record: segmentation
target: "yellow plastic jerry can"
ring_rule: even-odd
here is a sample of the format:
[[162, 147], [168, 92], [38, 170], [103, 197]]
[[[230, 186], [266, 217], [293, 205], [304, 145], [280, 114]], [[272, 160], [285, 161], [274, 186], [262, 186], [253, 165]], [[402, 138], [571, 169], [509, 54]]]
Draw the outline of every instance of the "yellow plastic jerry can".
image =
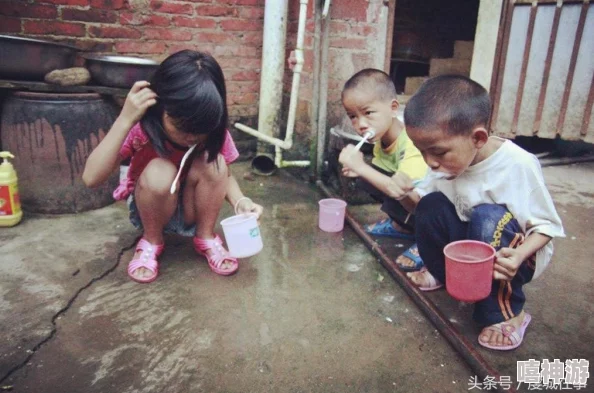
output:
[[4, 151], [0, 153], [0, 158], [4, 159], [0, 166], [0, 227], [10, 227], [19, 223], [22, 218], [22, 214], [18, 190], [17, 183], [17, 175], [12, 164], [8, 160], [8, 158], [15, 158], [10, 152]]

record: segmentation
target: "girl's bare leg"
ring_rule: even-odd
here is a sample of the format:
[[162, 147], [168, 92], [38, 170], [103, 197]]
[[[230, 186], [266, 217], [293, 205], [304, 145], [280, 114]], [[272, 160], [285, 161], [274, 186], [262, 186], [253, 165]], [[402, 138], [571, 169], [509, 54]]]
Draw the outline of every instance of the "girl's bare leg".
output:
[[[173, 215], [177, 206], [177, 193], [170, 195], [170, 186], [176, 175], [176, 168], [170, 161], [160, 158], [155, 158], [149, 162], [139, 178], [135, 188], [135, 200], [144, 229], [144, 238], [150, 243], [156, 245], [163, 244], [163, 230], [166, 225]], [[140, 278], [149, 277], [152, 273], [148, 270], [143, 268], [139, 268], [133, 272], [134, 276]], [[141, 253], [137, 252], [133, 258], [139, 257]]]
[[[226, 196], [229, 179], [227, 166], [222, 155], [219, 155], [215, 161], [208, 163], [206, 159], [206, 153], [201, 156], [196, 158], [192, 163], [185, 185], [183, 198], [185, 219], [186, 223], [196, 222], [196, 237], [204, 239], [213, 239], [215, 236], [214, 230], [218, 217]], [[224, 262], [221, 267], [224, 269], [232, 267], [232, 265]]]

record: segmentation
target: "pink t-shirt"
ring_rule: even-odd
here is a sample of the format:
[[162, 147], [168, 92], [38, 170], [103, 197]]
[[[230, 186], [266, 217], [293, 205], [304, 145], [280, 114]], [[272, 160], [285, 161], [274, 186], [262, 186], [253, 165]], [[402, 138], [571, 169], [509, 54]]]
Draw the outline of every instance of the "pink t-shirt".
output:
[[[119, 200], [126, 199], [133, 191], [137, 180], [145, 168], [152, 159], [160, 157], [150, 142], [148, 136], [141, 127], [140, 123], [136, 123], [129, 132], [120, 150], [120, 155], [122, 160], [131, 158], [130, 165], [126, 179], [122, 179], [119, 186], [114, 190], [113, 195], [114, 199]], [[221, 152], [227, 165], [238, 159], [239, 153], [228, 130], [227, 129], [224, 143]], [[167, 157], [178, 169], [184, 155], [188, 149], [179, 149], [166, 141], [164, 146], [172, 153]], [[182, 172], [181, 179], [183, 180], [187, 173], [187, 168]], [[188, 161], [184, 167], [189, 168]]]

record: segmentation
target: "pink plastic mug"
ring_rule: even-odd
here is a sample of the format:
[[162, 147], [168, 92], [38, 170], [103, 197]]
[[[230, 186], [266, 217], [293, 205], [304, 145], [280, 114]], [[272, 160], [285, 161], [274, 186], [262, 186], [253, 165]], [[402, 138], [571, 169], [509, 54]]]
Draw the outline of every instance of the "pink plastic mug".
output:
[[319, 217], [318, 224], [320, 229], [326, 232], [338, 232], [343, 230], [347, 202], [339, 199], [330, 198], [328, 199], [319, 200]]
[[493, 247], [486, 243], [480, 241], [470, 240], [461, 240], [449, 244], [444, 248], [446, 275], [446, 288], [448, 293], [453, 297], [458, 300], [466, 302], [476, 302], [484, 299], [490, 295], [493, 277], [493, 269], [496, 251]]

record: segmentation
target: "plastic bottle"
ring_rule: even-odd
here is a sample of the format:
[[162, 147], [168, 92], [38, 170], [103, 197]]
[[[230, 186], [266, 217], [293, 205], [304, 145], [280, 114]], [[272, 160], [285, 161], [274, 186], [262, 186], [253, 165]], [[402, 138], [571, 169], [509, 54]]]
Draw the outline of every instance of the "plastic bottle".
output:
[[15, 158], [10, 152], [4, 151], [0, 153], [0, 158], [4, 159], [0, 166], [0, 227], [10, 227], [19, 223], [22, 218], [22, 214], [17, 184], [17, 175], [12, 164], [8, 160], [8, 158]]

